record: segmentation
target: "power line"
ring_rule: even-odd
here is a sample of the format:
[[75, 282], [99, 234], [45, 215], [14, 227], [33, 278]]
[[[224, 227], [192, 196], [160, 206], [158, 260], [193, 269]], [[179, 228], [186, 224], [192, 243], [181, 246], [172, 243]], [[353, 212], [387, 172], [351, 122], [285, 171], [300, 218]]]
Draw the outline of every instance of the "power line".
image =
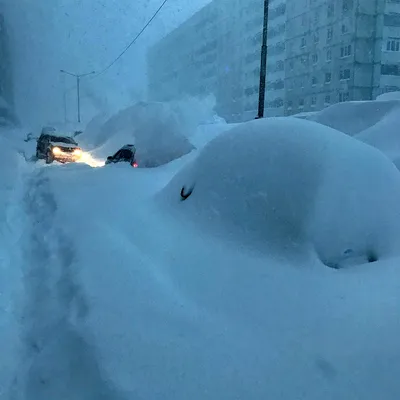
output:
[[164, 7], [168, 0], [164, 0], [162, 3], [153, 15], [136, 36], [125, 48], [113, 61], [102, 70], [94, 75], [91, 80], [106, 72], [109, 69], [117, 62], [122, 58], [122, 57], [139, 38], [162, 9]]

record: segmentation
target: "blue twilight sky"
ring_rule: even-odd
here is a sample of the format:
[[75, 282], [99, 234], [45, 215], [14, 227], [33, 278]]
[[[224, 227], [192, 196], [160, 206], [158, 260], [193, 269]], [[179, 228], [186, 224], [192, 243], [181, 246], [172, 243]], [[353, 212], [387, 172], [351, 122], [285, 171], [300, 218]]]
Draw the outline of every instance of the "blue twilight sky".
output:
[[[63, 69], [78, 73], [102, 69], [116, 57], [142, 27], [160, 5], [162, 0], [1, 0], [11, 32], [14, 59], [17, 105], [19, 114], [26, 125], [39, 125], [64, 118], [63, 87], [72, 88], [75, 83], [72, 77], [63, 77], [58, 70]], [[145, 62], [146, 48], [160, 37], [181, 23], [210, 1], [208, 0], [169, 0], [165, 7], [136, 44], [125, 56], [104, 75], [92, 81], [82, 82], [83, 107], [100, 109], [105, 108], [118, 109], [134, 99], [142, 97], [145, 86]], [[73, 118], [76, 101], [73, 88], [67, 94], [68, 118]]]

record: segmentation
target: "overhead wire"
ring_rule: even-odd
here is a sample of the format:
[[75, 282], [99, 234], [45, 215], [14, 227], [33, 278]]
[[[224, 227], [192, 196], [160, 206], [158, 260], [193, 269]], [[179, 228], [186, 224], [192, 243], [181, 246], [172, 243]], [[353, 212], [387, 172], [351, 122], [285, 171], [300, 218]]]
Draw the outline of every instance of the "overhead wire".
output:
[[104, 68], [89, 79], [90, 80], [92, 80], [108, 71], [112, 66], [120, 60], [123, 56], [136, 42], [159, 13], [165, 5], [166, 4], [168, 0], [164, 0], [152, 16], [144, 26], [139, 32], [133, 39], [116, 58]]

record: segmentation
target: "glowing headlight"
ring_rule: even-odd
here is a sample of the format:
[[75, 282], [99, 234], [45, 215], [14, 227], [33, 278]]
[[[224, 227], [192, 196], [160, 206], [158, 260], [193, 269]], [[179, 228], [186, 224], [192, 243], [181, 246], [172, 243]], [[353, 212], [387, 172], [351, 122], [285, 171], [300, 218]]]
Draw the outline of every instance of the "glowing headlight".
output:
[[82, 150], [80, 149], [75, 149], [73, 153], [73, 154], [77, 156], [81, 156], [82, 154]]
[[52, 150], [53, 154], [59, 154], [61, 153], [61, 149], [58, 147], [54, 147]]

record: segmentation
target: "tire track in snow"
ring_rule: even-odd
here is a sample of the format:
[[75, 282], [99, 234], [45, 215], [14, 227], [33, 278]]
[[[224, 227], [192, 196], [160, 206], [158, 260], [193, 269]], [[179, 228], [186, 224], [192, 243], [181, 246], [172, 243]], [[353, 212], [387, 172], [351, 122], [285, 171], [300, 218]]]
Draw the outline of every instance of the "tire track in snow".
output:
[[18, 400], [48, 400], [52, 399], [97, 400], [107, 400], [122, 399], [102, 377], [93, 349], [78, 332], [74, 325], [86, 316], [88, 310], [80, 289], [74, 279], [73, 267], [75, 252], [72, 240], [64, 233], [61, 226], [57, 226], [56, 220], [57, 204], [51, 190], [50, 180], [45, 169], [41, 169], [32, 176], [28, 183], [24, 203], [31, 226], [25, 251], [26, 267], [24, 278], [26, 297], [26, 305], [23, 315], [22, 329], [23, 351], [20, 374], [16, 379], [12, 398]]

